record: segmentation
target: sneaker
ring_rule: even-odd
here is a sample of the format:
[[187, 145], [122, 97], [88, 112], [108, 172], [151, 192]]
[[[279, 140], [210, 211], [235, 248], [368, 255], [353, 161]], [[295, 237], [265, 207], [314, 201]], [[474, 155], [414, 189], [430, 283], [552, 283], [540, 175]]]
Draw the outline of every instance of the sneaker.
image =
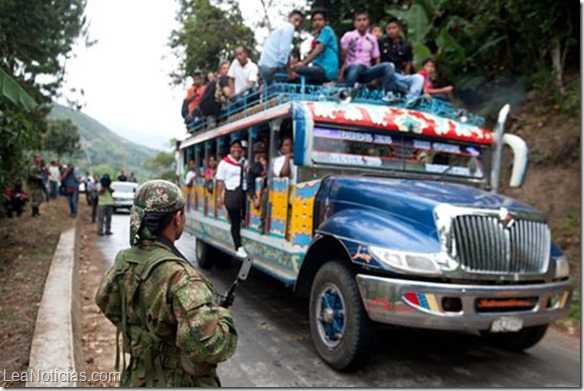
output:
[[109, 231], [108, 232], [107, 230], [106, 235], [113, 235], [113, 232]]
[[388, 91], [381, 99], [381, 100], [387, 103], [392, 103], [399, 102], [400, 100], [400, 98], [393, 93], [394, 92]]
[[246, 258], [249, 256], [243, 247], [239, 247], [237, 250], [236, 255], [236, 257], [241, 258]]

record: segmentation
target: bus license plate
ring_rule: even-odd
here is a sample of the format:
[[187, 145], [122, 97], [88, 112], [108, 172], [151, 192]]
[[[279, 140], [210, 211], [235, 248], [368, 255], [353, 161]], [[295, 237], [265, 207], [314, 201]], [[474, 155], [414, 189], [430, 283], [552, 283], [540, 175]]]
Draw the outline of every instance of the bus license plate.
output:
[[520, 330], [523, 326], [523, 319], [516, 317], [505, 316], [497, 319], [493, 321], [490, 331], [493, 332], [515, 332]]

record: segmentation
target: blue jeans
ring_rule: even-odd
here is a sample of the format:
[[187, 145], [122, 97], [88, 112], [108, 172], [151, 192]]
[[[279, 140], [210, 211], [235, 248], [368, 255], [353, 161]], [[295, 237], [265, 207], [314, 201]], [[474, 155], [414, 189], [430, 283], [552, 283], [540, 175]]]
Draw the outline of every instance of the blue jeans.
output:
[[268, 86], [274, 82], [275, 77], [277, 73], [286, 71], [283, 69], [285, 68], [277, 67], [275, 68], [262, 66], [258, 66], [260, 75], [263, 81], [265, 86]]
[[59, 182], [50, 180], [50, 192], [49, 199], [51, 199], [52, 200], [57, 198], [59, 194]]
[[257, 87], [253, 87], [244, 91], [239, 94], [232, 97], [232, 103], [225, 107], [232, 113], [238, 111], [246, 106], [249, 107], [251, 102], [259, 100], [259, 92]]
[[369, 67], [360, 64], [356, 65], [351, 65], [346, 68], [344, 75], [347, 86], [352, 87], [357, 82], [364, 84], [372, 82], [373, 80], [380, 79], [382, 88], [384, 93], [394, 90], [396, 86], [395, 71], [394, 65], [391, 63], [382, 63]]
[[78, 194], [77, 190], [75, 193], [67, 193], [67, 197], [69, 202], [70, 212], [72, 216], [76, 216], [77, 214]]
[[400, 73], [395, 73], [395, 77], [396, 83], [398, 88], [403, 89], [408, 91], [405, 96], [406, 104], [411, 103], [417, 99], [420, 95], [422, 91], [424, 82], [423, 76], [418, 74], [408, 75], [404, 75]]

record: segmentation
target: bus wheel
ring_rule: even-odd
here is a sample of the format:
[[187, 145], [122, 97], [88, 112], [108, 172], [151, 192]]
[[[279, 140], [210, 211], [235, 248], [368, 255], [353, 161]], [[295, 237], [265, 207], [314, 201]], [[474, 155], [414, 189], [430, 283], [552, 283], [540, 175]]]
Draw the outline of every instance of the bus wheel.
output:
[[542, 325], [540, 326], [536, 326], [526, 327], [517, 332], [494, 333], [486, 332], [481, 332], [482, 336], [489, 345], [494, 346], [507, 351], [518, 352], [525, 350], [537, 344], [544, 336], [549, 325]]
[[200, 268], [208, 270], [212, 268], [214, 258], [212, 253], [217, 252], [209, 245], [203, 241], [196, 237], [196, 260]]
[[365, 364], [368, 355], [371, 333], [371, 327], [370, 322], [363, 308], [357, 286], [353, 275], [345, 266], [338, 262], [328, 262], [323, 265], [316, 274], [311, 290], [309, 315], [312, 339], [318, 353], [325, 362], [333, 368], [340, 371], [349, 371], [357, 369]]

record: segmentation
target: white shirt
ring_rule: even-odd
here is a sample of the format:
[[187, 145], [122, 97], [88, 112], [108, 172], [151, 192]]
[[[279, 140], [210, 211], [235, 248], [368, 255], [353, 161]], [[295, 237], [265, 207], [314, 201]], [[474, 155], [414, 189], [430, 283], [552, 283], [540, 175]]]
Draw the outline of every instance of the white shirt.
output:
[[49, 166], [49, 177], [51, 181], [59, 182], [61, 181], [61, 177], [59, 169], [57, 166], [51, 166], [53, 165]]
[[[243, 191], [246, 191], [246, 183], [245, 178], [241, 178], [242, 169], [240, 165], [236, 165], [229, 163], [222, 159], [218, 166], [215, 178], [224, 182], [225, 189], [231, 191], [232, 191], [239, 187], [241, 183]], [[235, 161], [232, 157], [231, 159]]]
[[227, 76], [234, 79], [234, 92], [236, 95], [247, 89], [248, 89], [248, 82], [254, 83], [252, 84], [257, 86], [258, 80], [258, 66], [249, 59], [243, 68], [236, 58], [232, 63], [229, 69]]
[[[185, 185], [187, 185], [188, 186], [190, 182], [193, 178], [196, 178], [196, 171], [193, 171], [189, 170], [186, 175], [185, 178]], [[194, 181], [192, 184], [194, 185]]]
[[[280, 177], [286, 158], [286, 155], [282, 155], [274, 160], [273, 167], [273, 172], [276, 177]], [[297, 166], [293, 164], [293, 159], [291, 159], [290, 162], [290, 169], [289, 184], [293, 184], [296, 183], [297, 170]]]

